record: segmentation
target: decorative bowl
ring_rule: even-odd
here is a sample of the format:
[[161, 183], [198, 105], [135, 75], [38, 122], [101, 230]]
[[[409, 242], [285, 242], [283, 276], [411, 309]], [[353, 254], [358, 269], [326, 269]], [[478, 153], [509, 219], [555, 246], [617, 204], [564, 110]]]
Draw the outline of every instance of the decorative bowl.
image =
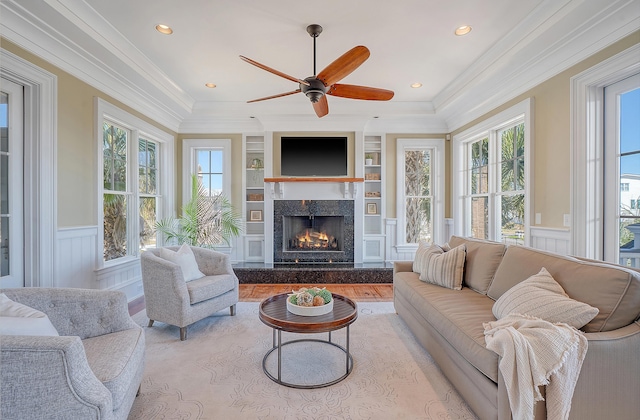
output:
[[288, 297], [287, 299], [287, 310], [292, 313], [296, 315], [305, 316], [315, 316], [327, 314], [333, 310], [333, 299], [327, 303], [321, 306], [307, 306], [309, 307], [295, 305], [290, 302]]

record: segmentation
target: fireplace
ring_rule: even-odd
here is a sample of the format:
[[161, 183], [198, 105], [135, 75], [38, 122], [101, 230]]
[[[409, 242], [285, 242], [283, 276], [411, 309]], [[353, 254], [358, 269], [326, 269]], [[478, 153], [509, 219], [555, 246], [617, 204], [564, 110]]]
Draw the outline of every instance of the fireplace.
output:
[[274, 200], [274, 263], [354, 263], [354, 204], [352, 200]]
[[343, 234], [344, 216], [318, 216], [310, 215], [308, 216], [284, 216], [283, 225], [283, 252], [318, 252], [343, 251]]

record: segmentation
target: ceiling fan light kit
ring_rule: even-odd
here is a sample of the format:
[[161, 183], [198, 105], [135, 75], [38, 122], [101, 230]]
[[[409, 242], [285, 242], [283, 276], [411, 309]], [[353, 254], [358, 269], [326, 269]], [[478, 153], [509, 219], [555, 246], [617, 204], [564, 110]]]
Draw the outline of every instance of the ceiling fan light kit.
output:
[[307, 31], [312, 38], [314, 43], [313, 47], [314, 51], [313, 66], [314, 75], [303, 79], [299, 79], [281, 72], [241, 55], [241, 59], [257, 67], [299, 84], [299, 89], [288, 92], [248, 101], [249, 103], [272, 99], [302, 92], [309, 98], [318, 117], [322, 117], [328, 114], [328, 104], [326, 95], [342, 97], [352, 99], [386, 101], [391, 99], [394, 95], [394, 91], [371, 87], [354, 85], [338, 84], [338, 82], [358, 68], [370, 55], [369, 49], [364, 46], [357, 46], [348, 51], [326, 67], [317, 75], [316, 70], [316, 39], [322, 31], [322, 27], [316, 24], [307, 26]]

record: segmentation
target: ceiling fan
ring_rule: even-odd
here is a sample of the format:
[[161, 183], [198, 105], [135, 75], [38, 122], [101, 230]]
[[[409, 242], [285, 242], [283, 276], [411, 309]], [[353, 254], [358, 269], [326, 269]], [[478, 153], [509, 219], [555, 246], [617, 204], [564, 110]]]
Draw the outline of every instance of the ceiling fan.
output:
[[357, 46], [348, 51], [330, 64], [319, 73], [316, 73], [316, 39], [322, 31], [322, 27], [316, 24], [307, 26], [307, 31], [313, 39], [314, 55], [314, 75], [302, 80], [286, 74], [250, 59], [241, 55], [241, 59], [257, 67], [299, 84], [299, 88], [293, 91], [248, 101], [249, 103], [272, 99], [302, 92], [309, 98], [318, 117], [322, 117], [328, 114], [328, 104], [326, 95], [336, 96], [353, 99], [386, 101], [391, 99], [394, 95], [394, 91], [370, 87], [337, 83], [356, 69], [370, 56], [370, 52], [366, 46]]

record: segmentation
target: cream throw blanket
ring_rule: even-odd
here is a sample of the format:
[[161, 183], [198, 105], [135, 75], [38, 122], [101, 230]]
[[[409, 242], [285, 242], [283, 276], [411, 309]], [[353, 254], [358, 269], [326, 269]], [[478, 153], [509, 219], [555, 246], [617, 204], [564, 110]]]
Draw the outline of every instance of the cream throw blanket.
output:
[[553, 324], [538, 318], [512, 314], [497, 321], [483, 324], [487, 348], [497, 353], [500, 357], [499, 369], [505, 381], [513, 418], [518, 420], [533, 419], [535, 401], [544, 400], [538, 388], [541, 385], [546, 385], [546, 400], [547, 418], [551, 420], [568, 419], [573, 393], [588, 346], [587, 340], [581, 332], [567, 324], [559, 323]]

